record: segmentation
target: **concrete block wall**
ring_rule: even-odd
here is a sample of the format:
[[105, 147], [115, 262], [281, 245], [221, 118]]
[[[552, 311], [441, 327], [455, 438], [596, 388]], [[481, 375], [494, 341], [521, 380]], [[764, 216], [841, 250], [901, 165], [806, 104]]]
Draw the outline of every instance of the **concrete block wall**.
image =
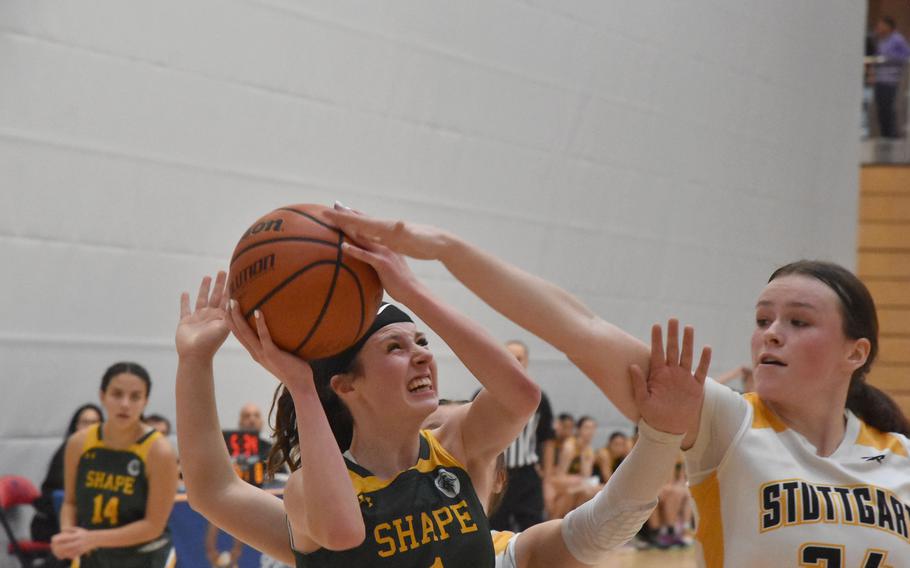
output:
[[[675, 315], [697, 326], [699, 338], [715, 346], [717, 372], [746, 360], [753, 299], [774, 266], [797, 257], [824, 257], [852, 265], [854, 259], [863, 2], [843, 1], [558, 2], [550, 0], [441, 1], [161, 0], [156, 2], [8, 0], [0, 3], [0, 282], [0, 473], [21, 472], [38, 481], [74, 407], [96, 397], [100, 374], [114, 360], [133, 359], [147, 365], [155, 381], [149, 409], [173, 417], [174, 331], [179, 293], [196, 287], [199, 277], [225, 266], [236, 239], [259, 214], [286, 203], [342, 201], [368, 212], [444, 225], [510, 261], [570, 289], [605, 317], [644, 338], [651, 323]], [[440, 294], [502, 336], [529, 340], [532, 369], [558, 409], [596, 415], [605, 430], [626, 424], [563, 357], [491, 312], [434, 265], [417, 263], [415, 269]], [[217, 360], [221, 417], [228, 426], [246, 399], [267, 406], [274, 383], [233, 343], [229, 343]], [[444, 396], [467, 396], [476, 384], [438, 340]]]

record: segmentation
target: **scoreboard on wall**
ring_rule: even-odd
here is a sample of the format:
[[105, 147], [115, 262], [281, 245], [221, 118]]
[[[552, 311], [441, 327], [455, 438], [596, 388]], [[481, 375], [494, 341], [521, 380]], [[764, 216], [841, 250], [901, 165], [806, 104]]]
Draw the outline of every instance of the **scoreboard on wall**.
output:
[[264, 482], [266, 461], [270, 447], [259, 438], [258, 432], [239, 430], [224, 430], [223, 435], [235, 470], [241, 479], [260, 488]]

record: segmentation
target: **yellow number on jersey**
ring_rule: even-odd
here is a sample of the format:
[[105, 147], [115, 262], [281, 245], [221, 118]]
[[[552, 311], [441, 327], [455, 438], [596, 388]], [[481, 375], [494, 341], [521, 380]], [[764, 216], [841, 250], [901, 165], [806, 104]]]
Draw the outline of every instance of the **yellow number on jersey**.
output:
[[118, 522], [119, 501], [119, 497], [115, 496], [111, 497], [106, 505], [104, 505], [104, 495], [98, 494], [94, 499], [94, 509], [92, 519], [92, 524], [97, 525], [101, 524], [106, 518], [109, 522], [110, 526], [117, 526]]
[[440, 558], [436, 556], [434, 563], [428, 568], [444, 568], [444, 566]]

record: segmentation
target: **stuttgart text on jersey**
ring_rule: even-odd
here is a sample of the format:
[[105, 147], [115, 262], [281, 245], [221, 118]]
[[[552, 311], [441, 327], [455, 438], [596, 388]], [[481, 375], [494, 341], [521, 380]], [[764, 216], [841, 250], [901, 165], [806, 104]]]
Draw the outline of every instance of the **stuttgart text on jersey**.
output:
[[817, 523], [855, 525], [876, 528], [893, 534], [909, 542], [910, 506], [903, 502], [890, 490], [872, 485], [835, 485], [812, 483], [797, 478], [770, 482], [762, 485], [759, 492], [760, 508], [760, 532], [773, 531], [792, 526]]

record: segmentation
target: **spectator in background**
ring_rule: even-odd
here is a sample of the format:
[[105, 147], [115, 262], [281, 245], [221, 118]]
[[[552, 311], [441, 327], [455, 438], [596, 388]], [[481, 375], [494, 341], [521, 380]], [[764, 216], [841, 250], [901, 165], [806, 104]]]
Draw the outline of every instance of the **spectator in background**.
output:
[[144, 422], [158, 431], [165, 436], [169, 436], [171, 433], [171, 423], [169, 419], [159, 414], [150, 414], [144, 420]]
[[592, 442], [597, 429], [597, 421], [589, 416], [583, 416], [578, 419], [576, 427], [576, 435], [566, 440], [560, 448], [554, 480], [556, 491], [553, 508], [553, 518], [562, 518], [570, 511], [592, 498], [603, 486], [600, 481], [602, 475], [596, 461], [596, 457]]
[[567, 440], [575, 435], [575, 419], [572, 414], [563, 412], [559, 414], [558, 418], [554, 423], [554, 428], [556, 436], [554, 442], [555, 450], [550, 461], [544, 461], [544, 498], [546, 515], [549, 519], [556, 518], [555, 503], [561, 484], [556, 478], [556, 468], [559, 450]]
[[34, 541], [49, 542], [54, 534], [60, 532], [59, 521], [53, 501], [53, 492], [62, 491], [64, 482], [64, 452], [67, 440], [71, 434], [103, 421], [103, 414], [100, 407], [91, 403], [80, 405], [70, 419], [63, 442], [54, 453], [49, 465], [47, 473], [41, 487], [41, 496], [34, 502], [35, 514], [31, 523], [31, 534]]
[[[230, 550], [218, 550], [218, 539], [219, 529], [214, 524], [209, 524], [206, 536], [205, 545], [207, 558], [213, 567], [222, 568], [232, 568], [238, 566], [243, 550], [243, 542], [230, 538]], [[260, 461], [265, 464], [272, 446], [271, 442], [263, 438], [261, 434], [264, 423], [261, 410], [255, 403], [247, 402], [240, 408], [238, 419], [238, 429], [243, 431], [254, 432], [259, 438], [258, 452]]]
[[730, 370], [722, 374], [716, 378], [716, 382], [722, 384], [726, 384], [735, 379], [740, 378], [742, 379], [742, 392], [745, 393], [754, 392], [755, 390], [752, 368], [747, 365], [743, 365]]
[[898, 90], [910, 52], [910, 46], [902, 35], [897, 31], [895, 21], [891, 18], [886, 16], [879, 19], [875, 26], [874, 32], [877, 39], [877, 55], [885, 60], [875, 66], [874, 87], [875, 102], [879, 121], [881, 138], [898, 138], [900, 134], [900, 129], [897, 123], [896, 103]]
[[556, 443], [557, 447], [561, 447], [562, 443], [566, 441], [569, 438], [575, 435], [575, 418], [571, 413], [559, 413], [558, 419], [555, 424], [556, 438]]
[[[496, 530], [519, 532], [544, 520], [544, 480], [553, 469], [554, 456], [556, 452], [552, 410], [548, 399], [542, 391], [540, 402], [536, 411], [519, 435], [505, 451], [505, 462], [507, 470], [507, 486], [498, 510], [490, 516], [490, 527]], [[505, 345], [526, 370], [529, 363], [529, 352], [527, 347], [522, 341], [512, 340]], [[538, 446], [542, 454], [538, 455]]]
[[607, 445], [599, 450], [597, 454], [597, 461], [601, 482], [606, 482], [630, 452], [632, 447], [632, 443], [630, 439], [624, 432], [618, 431], [614, 431], [609, 437]]

